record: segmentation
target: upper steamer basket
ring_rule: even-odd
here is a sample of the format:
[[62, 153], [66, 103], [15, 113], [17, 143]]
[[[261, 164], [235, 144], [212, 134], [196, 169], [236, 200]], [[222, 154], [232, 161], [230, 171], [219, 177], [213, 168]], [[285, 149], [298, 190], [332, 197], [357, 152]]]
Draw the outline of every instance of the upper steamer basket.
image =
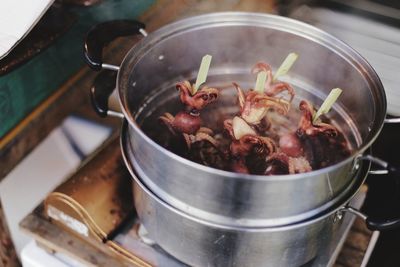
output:
[[[129, 159], [146, 186], [164, 201], [187, 214], [226, 225], [261, 227], [294, 223], [315, 215], [338, 201], [337, 197], [352, 186], [362, 154], [373, 142], [382, 128], [386, 113], [385, 93], [379, 78], [369, 64], [354, 50], [336, 38], [314, 27], [298, 21], [278, 16], [261, 14], [232, 12], [211, 14], [193, 17], [170, 24], [148, 35], [128, 52], [118, 71], [117, 86], [124, 115], [128, 122], [129, 145], [137, 157]], [[207, 81], [208, 85], [223, 87], [234, 81], [242, 85], [253, 84], [255, 79], [248, 71], [255, 62], [264, 61], [276, 69], [289, 52], [296, 52], [300, 57], [284, 79], [295, 86], [297, 100], [306, 98], [315, 105], [320, 105], [332, 88], [339, 87], [344, 91], [329, 115], [346, 136], [353, 149], [351, 156], [334, 165], [307, 173], [291, 175], [264, 176], [239, 174], [215, 169], [192, 162], [169, 151], [152, 140], [141, 127], [146, 124], [157, 124], [157, 118], [164, 112], [175, 112], [179, 103], [177, 91], [173, 88], [177, 81], [192, 80], [196, 77], [202, 55], [209, 54], [214, 57]], [[235, 104], [235, 90], [231, 87], [222, 90], [220, 102]], [[132, 24], [138, 33], [143, 24]], [[114, 37], [121, 31], [116, 28], [111, 32]], [[90, 47], [87, 47], [87, 57], [90, 61]]]

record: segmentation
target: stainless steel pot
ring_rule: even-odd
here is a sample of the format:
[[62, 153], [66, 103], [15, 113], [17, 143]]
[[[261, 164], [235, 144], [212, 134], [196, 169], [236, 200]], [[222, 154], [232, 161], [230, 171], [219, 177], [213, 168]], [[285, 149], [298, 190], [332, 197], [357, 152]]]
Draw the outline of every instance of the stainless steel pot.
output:
[[[129, 122], [128, 132], [131, 149], [139, 156], [131, 159], [132, 164], [146, 186], [162, 200], [182, 212], [203, 220], [211, 220], [220, 224], [238, 227], [262, 227], [294, 223], [314, 215], [333, 203], [337, 196], [353, 186], [356, 167], [361, 159], [371, 159], [362, 155], [379, 134], [385, 120], [386, 102], [384, 90], [376, 73], [362, 57], [348, 46], [334, 37], [312, 26], [287, 18], [270, 15], [250, 13], [216, 13], [185, 19], [166, 26], [148, 35], [129, 51], [120, 67], [103, 64], [101, 54], [103, 46], [117, 36], [141, 33], [146, 35], [143, 24], [130, 21], [110, 22], [96, 26], [88, 35], [85, 45], [85, 57], [90, 66], [98, 70], [102, 68], [118, 71], [117, 87], [124, 118]], [[277, 67], [288, 53], [295, 50], [300, 56], [287, 79], [296, 87], [297, 99], [306, 98], [319, 105], [333, 87], [342, 87], [344, 91], [331, 116], [347, 137], [354, 150], [353, 154], [338, 164], [304, 174], [272, 176], [245, 175], [218, 170], [189, 161], [172, 153], [153, 140], [153, 133], [166, 130], [157, 125], [157, 117], [166, 111], [173, 113], [180, 109], [177, 93], [173, 88], [177, 81], [194, 79], [202, 56], [207, 53], [214, 56], [208, 79], [208, 84], [223, 88], [220, 101], [224, 106], [216, 105], [204, 116], [212, 116], [218, 112], [225, 114], [236, 112], [227, 103], [233, 104], [236, 96], [232, 87], [227, 87], [233, 80], [247, 88], [253, 83], [248, 70], [257, 61], [264, 60]], [[92, 90], [95, 107], [100, 115], [115, 114], [107, 109], [105, 93]], [[387, 163], [373, 159], [386, 168]]]
[[[211, 220], [200, 219], [178, 210], [162, 200], [148, 188], [136, 173], [131, 159], [136, 156], [129, 143], [129, 137], [125, 127], [122, 132], [121, 145], [125, 162], [134, 180], [133, 191], [136, 210], [141, 222], [149, 232], [149, 236], [166, 251], [181, 261], [192, 266], [271, 266], [275, 267], [284, 266], [301, 266], [313, 260], [318, 254], [329, 246], [333, 238], [337, 233], [341, 223], [342, 214], [345, 210], [357, 214], [367, 221], [367, 225], [373, 230], [385, 228], [389, 226], [370, 219], [356, 210], [346, 205], [352, 198], [364, 181], [369, 168], [369, 164], [364, 164], [357, 175], [353, 177], [356, 182], [348, 193], [340, 197], [339, 201], [316, 216], [305, 221], [285, 226], [263, 227], [245, 227], [221, 225]], [[400, 220], [392, 221], [392, 227], [394, 222], [399, 224]]]

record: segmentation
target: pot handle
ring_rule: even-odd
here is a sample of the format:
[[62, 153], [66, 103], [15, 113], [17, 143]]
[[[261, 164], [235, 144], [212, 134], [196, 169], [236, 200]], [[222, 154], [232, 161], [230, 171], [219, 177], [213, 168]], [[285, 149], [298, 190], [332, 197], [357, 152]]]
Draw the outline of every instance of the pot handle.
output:
[[391, 118], [386, 117], [384, 121], [384, 123], [389, 124], [395, 124], [400, 123], [400, 117], [389, 117]]
[[337, 212], [341, 213], [344, 212], [348, 212], [357, 216], [364, 220], [368, 229], [372, 231], [381, 231], [394, 229], [400, 227], [400, 218], [398, 218], [387, 220], [380, 220], [373, 218], [371, 218], [358, 210], [350, 206], [345, 206], [347, 207], [343, 207]]
[[400, 177], [400, 167], [398, 167], [387, 162], [379, 158], [375, 157], [371, 155], [364, 155], [359, 157], [359, 160], [364, 160], [369, 161], [378, 165], [384, 168], [384, 170], [377, 170], [371, 171], [368, 173], [375, 174], [387, 174], [389, 173]]
[[90, 97], [91, 103], [96, 113], [101, 117], [105, 117], [109, 115], [115, 117], [124, 118], [124, 115], [120, 112], [109, 110], [108, 105], [108, 100], [110, 96], [114, 90], [116, 86], [116, 80], [117, 72], [108, 70], [102, 70], [96, 77], [90, 90]]
[[[339, 211], [339, 213], [344, 212], [349, 212], [361, 218], [365, 221], [367, 228], [372, 231], [379, 231], [388, 230], [400, 227], [400, 218], [398, 218], [387, 220], [379, 220], [375, 218], [372, 218], [364, 214], [358, 210], [350, 206], [345, 206], [347, 207], [342, 207]], [[359, 156], [359, 160], [365, 160], [376, 164], [384, 168], [384, 170], [370, 171], [370, 173], [377, 174], [387, 174], [389, 173], [395, 175], [396, 177], [400, 177], [400, 167], [395, 166], [379, 158], [369, 155]]]
[[118, 37], [127, 36], [138, 34], [142, 34], [143, 36], [147, 36], [145, 29], [144, 31], [145, 26], [143, 23], [133, 20], [114, 20], [101, 23], [93, 27], [87, 34], [85, 38], [84, 45], [84, 57], [87, 64], [93, 69], [97, 71], [103, 69], [107, 69], [115, 71], [119, 71], [119, 66], [112, 65], [103, 63], [103, 54], [102, 56], [103, 49], [107, 44], [114, 40]]

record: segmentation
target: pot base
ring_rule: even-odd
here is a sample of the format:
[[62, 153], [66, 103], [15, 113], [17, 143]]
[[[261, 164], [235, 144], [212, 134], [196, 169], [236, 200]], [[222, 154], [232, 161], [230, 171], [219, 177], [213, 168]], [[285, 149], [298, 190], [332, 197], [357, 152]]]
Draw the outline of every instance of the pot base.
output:
[[134, 200], [138, 216], [149, 233], [150, 237], [168, 253], [183, 262], [192, 266], [309, 266], [322, 249], [329, 247], [340, 229], [341, 220], [335, 222], [336, 210], [347, 203], [359, 189], [366, 176], [369, 165], [361, 169], [361, 174], [357, 176], [355, 184], [345, 198], [319, 215], [299, 223], [284, 226], [270, 227], [237, 227], [227, 226], [196, 218], [180, 211], [163, 201], [144, 185], [135, 172], [127, 155], [130, 151], [122, 134], [122, 148], [125, 162], [134, 180]]

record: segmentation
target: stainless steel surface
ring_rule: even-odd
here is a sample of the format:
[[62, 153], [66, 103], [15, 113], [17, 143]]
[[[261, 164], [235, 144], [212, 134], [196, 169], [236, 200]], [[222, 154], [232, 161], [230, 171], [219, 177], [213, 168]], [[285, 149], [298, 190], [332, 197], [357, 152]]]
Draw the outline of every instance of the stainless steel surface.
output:
[[400, 118], [386, 118], [384, 122], [389, 124], [396, 123], [400, 123]]
[[378, 175], [385, 175], [389, 173], [389, 171], [387, 170], [371, 170], [370, 169], [369, 174]]
[[146, 31], [143, 29], [139, 29], [139, 31], [145, 38], [148, 34], [147, 31]]
[[364, 160], [372, 162], [384, 168], [387, 168], [388, 167], [388, 163], [385, 161], [379, 158], [375, 157], [371, 155], [364, 155], [359, 158], [360, 160]]
[[[242, 198], [235, 199], [241, 195], [233, 195], [234, 190], [229, 185], [225, 186], [222, 185], [214, 188], [212, 183], [208, 184], [202, 184], [202, 190], [211, 190], [212, 194], [223, 196], [222, 201], [234, 203], [236, 206], [236, 211], [231, 211], [227, 216], [225, 211], [212, 213], [206, 210], [198, 209], [173, 196], [165, 194], [164, 190], [160, 190], [141, 168], [139, 164], [137, 163], [140, 157], [134, 157], [132, 153], [125, 155], [134, 167], [142, 182], [147, 186], [158, 196], [162, 196], [163, 200], [174, 207], [195, 217], [215, 221], [221, 224], [233, 226], [240, 225], [252, 227], [260, 227], [280, 225], [285, 225], [304, 220], [310, 218], [335, 205], [352, 190], [353, 185], [358, 181], [354, 178], [362, 172], [361, 168], [357, 167], [350, 180], [349, 185], [331, 199], [317, 206], [307, 209], [305, 206], [305, 211], [294, 215], [290, 214], [285, 215], [280, 209], [284, 206], [286, 213], [290, 207], [287, 207], [300, 200], [300, 196], [295, 195], [297, 193], [301, 194], [302, 188], [302, 180], [298, 179], [297, 180], [279, 181], [275, 184], [268, 180], [266, 182], [260, 190], [264, 190], [264, 196], [261, 191], [259, 194], [264, 199], [257, 199], [253, 196], [249, 196], [247, 204], [243, 209], [252, 206], [254, 212], [256, 208], [262, 212], [266, 208], [275, 213], [262, 215], [247, 213], [238, 206], [235, 201], [243, 203], [246, 200]], [[279, 190], [278, 186], [288, 186], [292, 182], [292, 195], [284, 196], [279, 196], [282, 192], [273, 190]], [[282, 203], [272, 207], [267, 204], [278, 197], [287, 199], [287, 203]], [[259, 181], [254, 184], [246, 185], [241, 183], [241, 187], [249, 186], [252, 191], [263, 184]], [[203, 192], [196, 191], [196, 195], [189, 192], [195, 199], [199, 193], [201, 197], [205, 197], [205, 194], [210, 194], [210, 192]], [[123, 145], [132, 148], [131, 138]], [[126, 126], [123, 134], [130, 135]], [[205, 181], [203, 177], [195, 177], [201, 181]], [[172, 182], [169, 186], [181, 186]], [[176, 187], [175, 191], [182, 190], [184, 193], [184, 188], [180, 189]], [[322, 193], [324, 192], [314, 192], [314, 194]], [[203, 201], [199, 197], [198, 202]], [[256, 201], [267, 201], [258, 203]], [[273, 187], [268, 190], [268, 186]], [[221, 207], [225, 203], [220, 203]], [[323, 180], [329, 184], [329, 181]], [[347, 172], [343, 175], [347, 176]], [[218, 177], [214, 179], [222, 179]], [[219, 184], [217, 180], [215, 184]], [[298, 205], [293, 208], [298, 208]]]
[[117, 117], [123, 119], [125, 118], [123, 113], [111, 110], [108, 110], [107, 113], [108, 117], [109, 116]]
[[348, 212], [355, 215], [359, 217], [365, 221], [366, 221], [367, 217], [366, 215], [361, 212], [357, 209], [354, 208], [350, 206], [347, 206], [340, 209], [341, 212]]
[[[128, 239], [126, 233], [120, 233], [114, 240], [118, 243], [122, 244], [125, 248], [130, 247], [134, 253], [143, 259], [151, 253], [152, 264], [157, 266], [170, 267], [184, 267], [188, 266], [170, 255], [157, 245], [153, 240], [149, 240], [147, 229], [144, 238], [140, 233], [144, 228], [143, 224], [141, 224], [138, 231], [141, 241], [139, 241], [135, 236]], [[330, 267], [334, 265], [346, 239], [356, 217], [349, 213], [347, 213], [342, 216], [342, 220], [340, 228], [336, 232], [328, 246], [319, 249], [318, 254], [312, 262], [303, 267]], [[366, 192], [360, 190], [350, 202], [350, 205], [356, 208], [360, 208], [364, 202]], [[135, 243], [141, 243], [151, 244], [148, 250], [141, 249], [141, 250], [136, 249], [139, 245]], [[373, 249], [373, 245], [367, 249], [371, 251]], [[368, 259], [364, 259], [363, 261], [367, 262]]]
[[148, 188], [142, 182], [136, 173], [128, 155], [134, 153], [126, 143], [128, 139], [123, 133], [121, 143], [125, 163], [134, 179], [134, 201], [138, 216], [148, 232], [150, 237], [167, 252], [183, 262], [192, 266], [300, 266], [313, 261], [319, 253], [331, 245], [331, 242], [339, 231], [341, 223], [333, 220], [338, 210], [353, 197], [365, 179], [368, 168], [364, 168], [363, 173], [354, 178], [357, 182], [349, 193], [341, 201], [318, 216], [309, 220], [291, 225], [271, 227], [236, 227], [222, 225], [209, 220], [198, 219], [171, 206], [159, 198]]
[[[362, 57], [348, 46], [330, 35], [309, 25], [291, 19], [270, 15], [247, 13], [219, 13], [190, 18], [166, 26], [150, 34], [129, 52], [121, 65], [117, 81], [120, 100], [124, 114], [129, 123], [130, 146], [139, 156], [133, 163], [140, 175], [147, 178], [145, 184], [163, 200], [184, 212], [203, 219], [213, 218], [222, 224], [242, 226], [268, 226], [294, 222], [304, 213], [317, 208], [329, 202], [350, 186], [356, 170], [354, 159], [365, 151], [375, 139], [381, 130], [386, 113], [386, 98], [381, 82], [372, 68]], [[275, 69], [289, 53], [295, 50], [300, 56], [287, 78], [296, 87], [297, 99], [306, 98], [318, 106], [333, 87], [340, 87], [344, 90], [331, 117], [345, 134], [354, 148], [352, 156], [333, 166], [303, 174], [279, 176], [262, 176], [238, 174], [214, 169], [190, 161], [178, 156], [162, 147], [149, 137], [145, 125], [151, 125], [158, 132], [167, 130], [157, 127], [157, 117], [166, 111], [175, 112], [180, 108], [174, 84], [183, 79], [194, 80], [202, 55], [213, 54], [213, 62], [208, 79], [208, 84], [224, 87], [220, 101], [226, 105], [208, 109], [211, 116], [220, 113], [234, 113], [235, 94], [233, 88], [227, 87], [233, 80], [246, 87], [254, 82], [248, 71], [254, 63], [261, 60], [269, 62]]]
[[120, 67], [118, 66], [113, 65], [105, 63], [103, 63], [102, 66], [103, 70], [104, 69], [115, 71], [119, 71]]

